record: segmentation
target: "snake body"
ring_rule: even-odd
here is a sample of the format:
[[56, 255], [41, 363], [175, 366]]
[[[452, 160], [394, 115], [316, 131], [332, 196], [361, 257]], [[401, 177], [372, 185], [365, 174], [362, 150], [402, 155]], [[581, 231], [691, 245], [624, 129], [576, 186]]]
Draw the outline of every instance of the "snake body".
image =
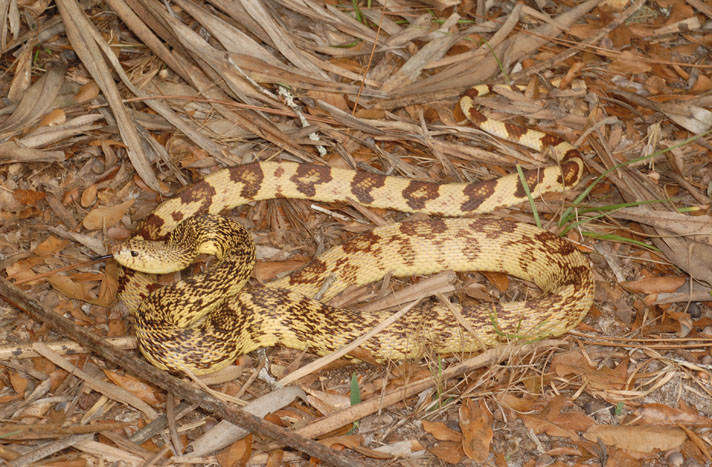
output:
[[[385, 319], [390, 312], [363, 313], [332, 307], [312, 299], [328, 278], [330, 285], [322, 299], [326, 301], [351, 285], [364, 285], [388, 275], [409, 276], [448, 270], [502, 272], [536, 283], [543, 295], [526, 301], [469, 306], [427, 304], [366, 342], [362, 347], [377, 361], [417, 357], [428, 351], [443, 353], [475, 351], [516, 335], [534, 337], [563, 334], [581, 322], [593, 301], [594, 282], [588, 261], [569, 242], [531, 225], [500, 219], [468, 217], [527, 200], [526, 193], [517, 174], [494, 180], [463, 184], [439, 184], [317, 165], [285, 162], [257, 162], [220, 170], [179, 192], [177, 196], [159, 205], [128, 242], [113, 253], [121, 264], [137, 270], [122, 269], [119, 295], [135, 313], [138, 346], [147, 359], [160, 368], [208, 373], [231, 363], [238, 355], [276, 344], [323, 354], [338, 349]], [[329, 250], [296, 273], [265, 286], [245, 286], [254, 265], [254, 247], [247, 232], [238, 223], [216, 215], [221, 211], [254, 201], [283, 197], [335, 202], [354, 200], [366, 206], [463, 218], [433, 219], [398, 223], [380, 227]], [[579, 150], [556, 137], [488, 119], [473, 108], [472, 99], [491, 90], [484, 85], [471, 89], [459, 100], [459, 109], [471, 122], [490, 133], [541, 151], [550, 147], [558, 164], [523, 173], [532, 196], [575, 187], [584, 172]], [[183, 267], [197, 253], [216, 254], [217, 262], [205, 274], [159, 289], [149, 272], [165, 272]], [[152, 251], [175, 254], [178, 266], [164, 266], [172, 261], [149, 258]], [[450, 307], [455, 306], [469, 324], [467, 331], [457, 325]]]

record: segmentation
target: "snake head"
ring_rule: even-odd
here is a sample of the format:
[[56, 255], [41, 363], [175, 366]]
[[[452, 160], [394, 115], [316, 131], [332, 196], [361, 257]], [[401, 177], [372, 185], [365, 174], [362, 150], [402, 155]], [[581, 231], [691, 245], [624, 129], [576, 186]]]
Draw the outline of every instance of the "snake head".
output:
[[117, 246], [112, 250], [112, 254], [115, 260], [124, 267], [141, 272], [155, 274], [165, 274], [175, 272], [183, 269], [189, 265], [194, 258], [194, 255], [186, 255], [185, 251], [179, 251], [164, 242], [149, 241], [139, 238], [133, 238]]

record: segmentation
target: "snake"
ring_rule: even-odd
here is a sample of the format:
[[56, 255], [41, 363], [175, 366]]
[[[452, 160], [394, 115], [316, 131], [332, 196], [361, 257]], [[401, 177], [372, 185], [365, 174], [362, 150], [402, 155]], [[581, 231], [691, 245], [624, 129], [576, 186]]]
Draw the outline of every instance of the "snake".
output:
[[[552, 155], [556, 164], [472, 183], [437, 183], [315, 164], [283, 161], [259, 161], [221, 169], [184, 188], [149, 214], [128, 240], [113, 249], [113, 256], [121, 266], [118, 295], [132, 312], [139, 350], [151, 364], [168, 371], [206, 374], [232, 364], [238, 356], [257, 349], [278, 345], [325, 355], [350, 343], [390, 316], [389, 310], [363, 312], [329, 305], [328, 301], [350, 286], [361, 286], [389, 277], [419, 276], [444, 271], [497, 271], [535, 283], [542, 294], [524, 300], [462, 305], [433, 300], [426, 302], [362, 344], [353, 358], [378, 362], [425, 357], [430, 354], [454, 354], [480, 351], [513, 339], [533, 339], [562, 335], [578, 325], [592, 306], [594, 293], [593, 272], [587, 259], [572, 242], [533, 225], [483, 214], [552, 192], [572, 190], [583, 177], [584, 161], [578, 149], [559, 137], [486, 117], [475, 108], [475, 98], [493, 91], [490, 85], [477, 85], [459, 97], [456, 114], [490, 134]], [[377, 227], [323, 253], [295, 273], [264, 285], [248, 283], [255, 261], [255, 246], [247, 229], [220, 213], [247, 203], [277, 198], [303, 199], [333, 203], [355, 202], [364, 206], [431, 215]], [[171, 273], [189, 266], [200, 253], [217, 257], [204, 272], [165, 286], [158, 285], [155, 274]], [[457, 316], [466, 321], [466, 326], [459, 326]]]

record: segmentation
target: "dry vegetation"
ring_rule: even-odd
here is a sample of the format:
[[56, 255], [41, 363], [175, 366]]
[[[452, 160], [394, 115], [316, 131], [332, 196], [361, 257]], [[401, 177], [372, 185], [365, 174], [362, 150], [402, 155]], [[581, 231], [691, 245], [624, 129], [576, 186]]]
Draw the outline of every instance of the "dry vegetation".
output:
[[[468, 0], [381, 1], [293, 0], [130, 0], [86, 1], [2, 1], [2, 108], [0, 112], [0, 260], [1, 267], [0, 350], [0, 457], [15, 465], [279, 464], [302, 465], [320, 458], [327, 464], [486, 465], [703, 465], [712, 461], [712, 309], [709, 304], [712, 279], [712, 136], [712, 5], [708, 0], [491, 2]], [[459, 95], [478, 83], [525, 85], [478, 101], [489, 116], [545, 130], [581, 147], [588, 173], [574, 193], [534, 203], [545, 228], [562, 233], [587, 254], [596, 271], [596, 305], [578, 329], [556, 340], [517, 341], [477, 356], [435, 357], [383, 366], [338, 361], [302, 368], [316, 357], [279, 347], [244, 357], [227, 373], [201, 384], [147, 369], [133, 345], [130, 316], [115, 302], [117, 265], [87, 262], [127, 236], [162, 199], [214, 170], [255, 160], [309, 161], [442, 182], [486, 179], [547, 163], [546, 157], [491, 138], [459, 122], [453, 112]], [[279, 200], [243, 206], [230, 214], [252, 230], [261, 254], [253, 280], [264, 282], [298, 268], [323, 250], [375, 225], [405, 218], [404, 214], [355, 206]], [[537, 292], [531, 285], [497, 274], [442, 274], [431, 279], [392, 280], [350, 292], [338, 302], [345, 307], [390, 297], [394, 289], [413, 299], [445, 293], [461, 301], [511, 300]], [[526, 204], [495, 214], [533, 223], [532, 208]], [[293, 383], [279, 390], [268, 381], [289, 375]], [[122, 349], [117, 353], [93, 335], [107, 338]], [[251, 435], [220, 419], [249, 427]], [[260, 417], [248, 418], [233, 402]]]

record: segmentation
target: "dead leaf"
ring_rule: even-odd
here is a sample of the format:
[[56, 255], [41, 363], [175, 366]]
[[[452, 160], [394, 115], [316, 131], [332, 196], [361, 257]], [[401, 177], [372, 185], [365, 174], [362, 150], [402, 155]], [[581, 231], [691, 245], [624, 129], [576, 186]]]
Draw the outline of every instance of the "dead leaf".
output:
[[42, 127], [47, 126], [52, 126], [61, 124], [66, 122], [66, 116], [65, 112], [61, 109], [54, 109], [42, 118], [38, 125]]
[[674, 425], [697, 426], [712, 426], [712, 419], [698, 415], [697, 409], [691, 408], [676, 409], [663, 404], [652, 403], [644, 406], [636, 410], [636, 415], [640, 418], [640, 422], [651, 425]]
[[712, 89], [712, 79], [711, 79], [703, 74], [698, 74], [697, 81], [694, 85], [690, 90], [691, 93], [697, 94], [707, 92]]
[[252, 447], [253, 435], [249, 433], [247, 436], [233, 443], [218, 454], [216, 458], [221, 467], [233, 467], [246, 465], [249, 460], [252, 453]]
[[423, 428], [424, 430], [432, 435], [439, 441], [451, 441], [460, 442], [462, 439], [462, 434], [450, 428], [442, 422], [434, 422], [427, 420], [422, 420]]
[[592, 367], [585, 358], [579, 351], [573, 351], [571, 352], [565, 352], [555, 356], [552, 360], [551, 369], [560, 377], [566, 377], [570, 375], [579, 378], [585, 378], [592, 388], [605, 390], [610, 389], [624, 389], [627, 379], [627, 372], [628, 360], [624, 359], [616, 368], [612, 369], [606, 367], [600, 368]]
[[647, 294], [662, 293], [672, 293], [679, 289], [685, 282], [685, 277], [677, 276], [664, 276], [660, 277], [653, 277], [632, 281], [624, 281], [619, 283], [619, 285], [630, 292]]
[[102, 279], [97, 299], [91, 303], [101, 306], [110, 306], [115, 301], [119, 286], [118, 281], [118, 264], [114, 262], [106, 262], [105, 273]]
[[451, 464], [460, 464], [465, 454], [462, 448], [462, 442], [444, 441], [437, 445], [426, 450], [442, 461]]
[[577, 432], [586, 430], [594, 423], [593, 419], [582, 413], [578, 412], [570, 412], [562, 413], [563, 406], [569, 402], [563, 396], [559, 396], [552, 399], [544, 410], [537, 414], [520, 414], [520, 417], [527, 427], [532, 429], [536, 433], [544, 432], [551, 436], [555, 436], [566, 437], [576, 442], [580, 439]]
[[677, 448], [682, 445], [687, 437], [684, 431], [678, 428], [644, 425], [646, 426], [627, 426], [593, 425], [583, 435], [585, 439], [596, 442], [602, 441], [607, 445], [613, 446], [630, 451], [649, 453], [657, 450], [664, 451]]
[[18, 372], [14, 370], [8, 370], [10, 382], [15, 392], [20, 395], [23, 395], [28, 385], [28, 380], [22, 375]]
[[520, 414], [519, 416], [525, 425], [536, 433], [545, 433], [551, 436], [557, 436], [571, 439], [573, 441], [579, 441], [579, 436], [575, 431], [552, 422], [538, 415], [526, 414]]
[[506, 292], [509, 286], [509, 276], [505, 274], [497, 272], [489, 272], [483, 271], [482, 273], [488, 280], [498, 291], [502, 293]]
[[68, 240], [60, 239], [51, 235], [46, 239], [40, 243], [33, 249], [33, 253], [39, 256], [44, 258], [48, 257], [53, 256], [67, 246], [69, 242]]
[[30, 190], [21, 189], [17, 189], [13, 191], [13, 198], [18, 202], [23, 205], [28, 206], [33, 206], [41, 200], [46, 197], [46, 193]]
[[105, 369], [104, 372], [109, 379], [115, 384], [128, 391], [150, 405], [155, 407], [162, 402], [157, 396], [157, 393], [153, 387], [141, 380], [129, 375], [122, 375], [113, 371]]
[[97, 230], [113, 226], [118, 223], [123, 216], [133, 204], [135, 200], [129, 200], [125, 202], [114, 206], [100, 207], [95, 208], [86, 215], [83, 221], [84, 227], [90, 230]]
[[82, 207], [87, 208], [91, 206], [96, 202], [97, 196], [97, 188], [96, 184], [92, 184], [83, 191], [81, 196], [80, 203]]
[[95, 81], [90, 81], [81, 87], [78, 93], [74, 96], [75, 100], [79, 103], [83, 103], [91, 100], [97, 97], [99, 93], [99, 87]]
[[283, 261], [260, 261], [256, 263], [254, 270], [255, 277], [261, 281], [268, 281], [277, 277], [278, 275], [288, 273], [294, 271], [304, 265], [307, 261], [293, 260], [287, 260]]
[[493, 419], [489, 411], [484, 404], [484, 401], [480, 400], [478, 405], [473, 399], [464, 399], [459, 411], [459, 424], [463, 434], [462, 442], [463, 452], [471, 459], [477, 462], [485, 462], [489, 456], [490, 446], [493, 436], [492, 424]]
[[56, 274], [51, 276], [47, 279], [54, 289], [67, 297], [91, 303], [94, 303], [97, 299], [91, 292], [92, 286], [88, 281], [76, 282], [69, 277], [64, 275]]
[[643, 57], [627, 51], [625, 51], [614, 61], [609, 64], [608, 70], [612, 72], [636, 74], [649, 72], [651, 69], [650, 65], [646, 63]]
[[525, 398], [519, 398], [512, 394], [507, 392], [499, 395], [496, 398], [500, 403], [509, 408], [515, 411], [519, 412], [523, 412], [531, 410], [534, 400]]
[[281, 449], [275, 449], [270, 451], [268, 455], [267, 461], [264, 467], [279, 467], [283, 465], [284, 451]]

